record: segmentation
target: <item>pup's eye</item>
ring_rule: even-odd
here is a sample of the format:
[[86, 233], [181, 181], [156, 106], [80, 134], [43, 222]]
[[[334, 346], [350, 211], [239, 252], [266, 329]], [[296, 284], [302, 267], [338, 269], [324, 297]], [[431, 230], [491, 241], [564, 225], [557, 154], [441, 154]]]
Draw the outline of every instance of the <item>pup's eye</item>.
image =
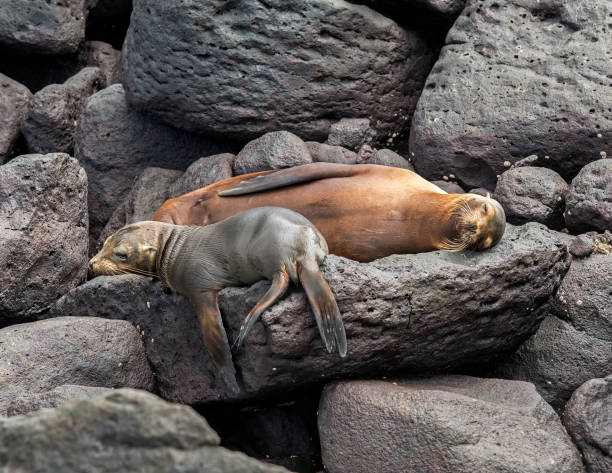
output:
[[489, 204], [485, 203], [483, 205], [483, 210], [485, 214], [488, 213], [488, 205]]
[[127, 251], [122, 247], [118, 247], [120, 248], [116, 248], [113, 252], [113, 256], [122, 261], [126, 261], [127, 259]]

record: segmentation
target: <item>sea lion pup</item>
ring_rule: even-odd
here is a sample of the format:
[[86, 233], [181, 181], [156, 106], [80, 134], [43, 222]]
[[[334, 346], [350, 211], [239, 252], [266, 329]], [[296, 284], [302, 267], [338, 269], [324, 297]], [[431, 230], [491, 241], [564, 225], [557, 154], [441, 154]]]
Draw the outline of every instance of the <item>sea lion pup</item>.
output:
[[249, 208], [271, 205], [288, 208], [298, 212], [310, 220], [325, 237], [331, 253], [362, 262], [366, 262], [393, 254], [416, 253], [440, 249], [457, 251], [470, 248], [485, 249], [494, 246], [502, 237], [505, 227], [505, 214], [500, 204], [491, 198], [473, 194], [449, 194], [410, 170], [377, 165], [348, 165], [329, 163], [314, 163], [286, 169], [248, 174], [227, 179], [165, 202], [154, 215], [154, 220], [184, 225], [193, 224], [204, 225], [216, 222]]
[[343, 322], [333, 294], [318, 268], [328, 253], [327, 243], [319, 231], [302, 215], [284, 208], [262, 207], [249, 210], [210, 226], [184, 226], [148, 221], [125, 226], [107, 239], [102, 249], [88, 264], [91, 276], [131, 273], [157, 278], [174, 290], [188, 297], [195, 307], [206, 345], [228, 386], [235, 392], [239, 392], [226, 333], [223, 327], [217, 299], [218, 291], [229, 286], [250, 285], [262, 279], [270, 279], [272, 283], [268, 291], [250, 311], [241, 326], [236, 346], [240, 345], [259, 316], [285, 293], [290, 281], [301, 282], [313, 311], [320, 334], [329, 353], [337, 349], [341, 357], [347, 356], [347, 343]]

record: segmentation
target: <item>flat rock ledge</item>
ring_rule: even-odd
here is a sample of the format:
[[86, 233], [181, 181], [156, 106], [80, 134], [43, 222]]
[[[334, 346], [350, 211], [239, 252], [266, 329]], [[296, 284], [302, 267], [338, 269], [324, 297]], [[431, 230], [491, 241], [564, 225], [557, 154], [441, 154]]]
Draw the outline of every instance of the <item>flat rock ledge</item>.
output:
[[[301, 288], [295, 289], [263, 315], [234, 357], [242, 390], [237, 397], [226, 391], [216, 372], [205, 348], [195, 314], [187, 300], [148, 278], [130, 275], [96, 278], [66, 294], [56, 305], [52, 315], [92, 315], [130, 320], [141, 332], [161, 395], [167, 399], [190, 404], [209, 401], [254, 398], [338, 377], [445, 369], [489, 361], [496, 356], [513, 351], [536, 330], [547, 308], [547, 303], [569, 266], [569, 255], [563, 234], [549, 230], [539, 223], [518, 227], [508, 226], [503, 240], [491, 251], [458, 253], [434, 252], [412, 255], [396, 255], [365, 264], [330, 255], [321, 268], [336, 297], [345, 323], [349, 349], [345, 359], [327, 353], [322, 344], [311, 312]], [[248, 311], [269, 287], [269, 282], [260, 282], [248, 288], [228, 288], [221, 292], [220, 304], [230, 341], [235, 340], [240, 323]]]

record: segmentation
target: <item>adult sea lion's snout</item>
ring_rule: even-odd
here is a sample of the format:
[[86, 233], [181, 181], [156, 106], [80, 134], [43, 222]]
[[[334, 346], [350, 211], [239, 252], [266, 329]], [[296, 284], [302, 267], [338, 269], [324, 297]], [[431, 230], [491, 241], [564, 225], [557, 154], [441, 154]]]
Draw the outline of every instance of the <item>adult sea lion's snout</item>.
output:
[[463, 221], [465, 230], [470, 232], [470, 237], [471, 243], [468, 247], [479, 250], [487, 249], [496, 245], [501, 239], [505, 231], [506, 219], [504, 210], [500, 203], [493, 199], [489, 195], [485, 196], [474, 195], [468, 202], [469, 211], [465, 213]]

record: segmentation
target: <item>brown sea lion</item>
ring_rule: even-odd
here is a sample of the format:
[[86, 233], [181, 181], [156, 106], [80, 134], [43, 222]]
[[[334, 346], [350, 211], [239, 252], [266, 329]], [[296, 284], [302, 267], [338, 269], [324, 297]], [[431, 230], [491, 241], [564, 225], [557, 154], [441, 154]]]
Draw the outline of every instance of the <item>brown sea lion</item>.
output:
[[273, 282], [268, 291], [246, 316], [236, 341], [238, 347], [259, 316], [284, 294], [290, 281], [301, 282], [313, 311], [320, 334], [329, 353], [337, 350], [343, 358], [347, 352], [347, 343], [342, 319], [333, 294], [318, 268], [328, 253], [327, 243], [318, 230], [302, 215], [284, 208], [261, 207], [246, 211], [215, 224], [204, 227], [196, 226], [181, 226], [157, 222], [141, 222], [125, 226], [107, 239], [102, 249], [88, 264], [91, 276], [135, 273], [159, 279], [172, 289], [188, 297], [195, 306], [205, 342], [227, 385], [235, 392], [239, 390], [226, 334], [223, 327], [217, 300], [218, 291], [225, 287], [249, 285], [264, 278]]
[[248, 174], [227, 179], [165, 202], [154, 216], [153, 220], [186, 225], [190, 224], [205, 225], [217, 222], [246, 209], [270, 205], [288, 208], [298, 212], [310, 220], [325, 237], [331, 253], [364, 262], [394, 254], [425, 252], [438, 249], [461, 250], [468, 248], [483, 249], [492, 247], [501, 239], [505, 228], [505, 214], [500, 204], [491, 198], [473, 194], [449, 194], [410, 170], [376, 165], [350, 165], [327, 163], [315, 163], [292, 168]]

